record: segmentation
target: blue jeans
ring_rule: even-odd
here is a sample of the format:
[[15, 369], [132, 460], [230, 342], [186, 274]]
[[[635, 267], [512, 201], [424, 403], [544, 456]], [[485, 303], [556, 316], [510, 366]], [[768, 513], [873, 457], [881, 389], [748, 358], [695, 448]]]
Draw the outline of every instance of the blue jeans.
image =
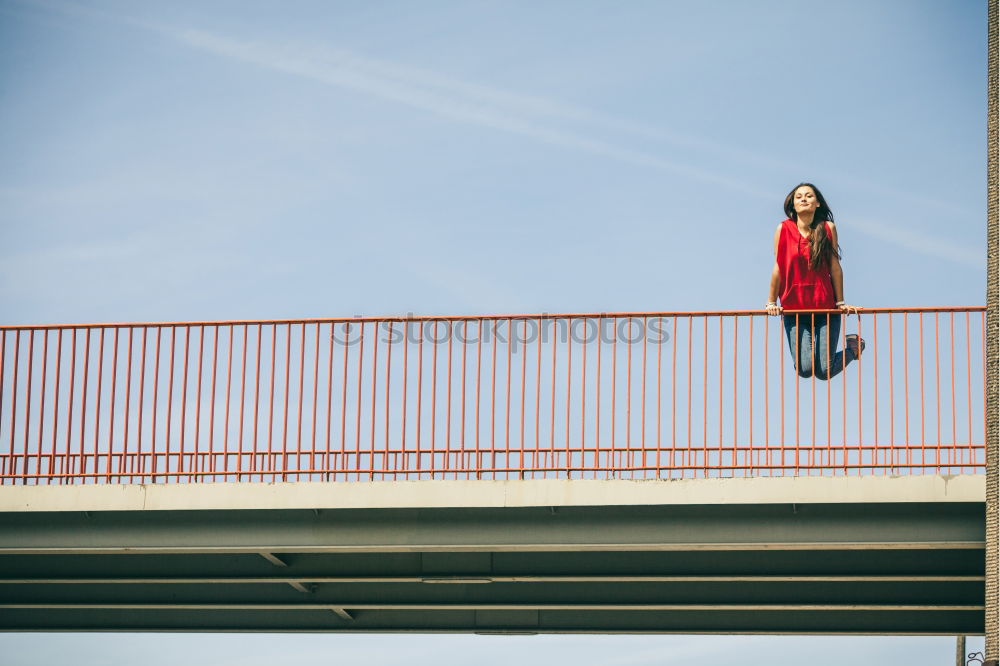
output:
[[837, 348], [841, 325], [841, 314], [818, 314], [806, 313], [796, 315], [783, 315], [784, 326], [793, 362], [800, 377], [807, 378], [814, 376], [819, 379], [826, 380], [838, 375], [855, 356], [848, 350], [838, 352]]

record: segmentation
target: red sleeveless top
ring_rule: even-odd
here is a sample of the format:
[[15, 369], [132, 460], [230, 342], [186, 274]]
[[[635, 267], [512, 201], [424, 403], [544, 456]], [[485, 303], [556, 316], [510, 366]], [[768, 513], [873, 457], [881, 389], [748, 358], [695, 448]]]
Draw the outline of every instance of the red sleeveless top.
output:
[[[809, 267], [810, 251], [810, 240], [802, 236], [795, 221], [786, 218], [782, 224], [776, 257], [781, 279], [781, 308], [788, 310], [835, 309], [835, 299], [829, 262], [821, 263], [815, 271]], [[829, 239], [834, 237], [828, 223], [824, 222]]]

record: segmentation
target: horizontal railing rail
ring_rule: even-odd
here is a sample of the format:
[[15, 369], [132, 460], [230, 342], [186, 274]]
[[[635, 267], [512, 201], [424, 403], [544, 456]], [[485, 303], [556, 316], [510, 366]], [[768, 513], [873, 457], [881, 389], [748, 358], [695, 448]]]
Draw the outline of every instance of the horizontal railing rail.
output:
[[[982, 473], [985, 462], [985, 307], [866, 309], [840, 318], [839, 334], [824, 328], [826, 350], [813, 359], [816, 371], [793, 360], [801, 342], [788, 343], [783, 319], [755, 311], [405, 317], [0, 327], [0, 484], [18, 484], [306, 480], [319, 481], [452, 478], [683, 478], [802, 475]], [[824, 373], [857, 334], [867, 341], [861, 358], [828, 380]], [[833, 312], [801, 312], [800, 326], [809, 331]]]

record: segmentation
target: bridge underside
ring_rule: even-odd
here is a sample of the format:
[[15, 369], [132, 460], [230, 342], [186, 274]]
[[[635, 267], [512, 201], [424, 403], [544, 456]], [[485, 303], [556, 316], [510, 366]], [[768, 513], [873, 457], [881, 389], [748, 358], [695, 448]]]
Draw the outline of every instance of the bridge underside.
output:
[[[330, 484], [323, 501], [302, 497], [304, 484], [240, 484], [240, 494], [210, 502], [215, 508], [185, 509], [192, 487], [148, 488], [140, 504], [113, 511], [95, 488], [7, 488], [0, 491], [0, 630], [274, 631], [633, 632], [977, 634], [983, 631], [984, 546], [981, 477], [938, 479], [882, 479], [880, 486], [841, 479], [722, 481], [660, 482], [420, 482], [384, 485], [388, 500], [344, 500], [352, 493], [370, 493], [373, 484]], [[703, 500], [712, 483], [721, 485], [724, 504]], [[529, 484], [549, 484], [543, 504]], [[945, 492], [925, 492], [929, 482]]]

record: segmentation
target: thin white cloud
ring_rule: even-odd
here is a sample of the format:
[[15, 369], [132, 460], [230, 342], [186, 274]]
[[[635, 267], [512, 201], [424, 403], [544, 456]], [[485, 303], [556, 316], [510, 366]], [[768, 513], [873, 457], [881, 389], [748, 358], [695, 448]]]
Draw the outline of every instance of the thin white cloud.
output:
[[[716, 183], [758, 198], [771, 199], [774, 195], [735, 179], [724, 177], [715, 172], [672, 161], [649, 153], [590, 138], [594, 130], [611, 131], [723, 156], [726, 161], [791, 171], [802, 169], [786, 159], [766, 156], [689, 134], [672, 133], [660, 128], [608, 116], [586, 108], [547, 98], [517, 93], [458, 79], [418, 67], [362, 56], [346, 50], [325, 47], [241, 41], [199, 30], [160, 30], [164, 33], [189, 45], [221, 55], [341, 87], [350, 88], [467, 123], [481, 125], [641, 166], [663, 169], [708, 182]], [[956, 213], [962, 213], [954, 204], [920, 194], [893, 190], [895, 196]], [[841, 174], [828, 175], [863, 189], [885, 191], [886, 187]], [[585, 126], [576, 132], [568, 131], [564, 127], [574, 123]], [[545, 121], [556, 123], [559, 129], [545, 125]]]
[[[550, 118], [560, 122], [574, 121], [671, 140], [671, 135], [638, 125], [612, 120], [586, 110], [541, 98], [514, 94], [484, 86], [460, 81], [425, 70], [362, 57], [347, 51], [292, 45], [278, 45], [235, 40], [202, 31], [186, 30], [171, 35], [194, 47], [226, 57], [321, 82], [325, 84], [354, 90], [436, 114], [456, 121], [488, 127], [636, 165], [666, 170], [685, 176], [722, 185], [767, 200], [772, 195], [741, 182], [701, 169], [545, 125], [541, 121]], [[850, 226], [860, 232], [918, 253], [977, 268], [983, 265], [982, 253], [973, 248], [912, 229], [872, 222]]]
[[372, 61], [346, 51], [236, 40], [203, 31], [189, 30], [168, 34], [193, 47], [225, 57], [320, 82], [329, 85], [353, 90], [432, 113], [455, 121], [487, 127], [635, 165], [654, 168], [713, 183], [759, 198], [771, 198], [771, 194], [709, 170], [702, 169], [546, 125], [541, 122], [545, 115], [567, 120], [565, 108], [555, 103], [548, 105], [539, 100], [513, 96], [480, 86], [458, 85], [448, 79], [421, 74], [413, 78], [408, 68], [394, 68], [384, 61]]
[[[317, 45], [240, 40], [205, 31], [175, 28], [73, 6], [51, 0], [39, 0], [38, 6], [122, 22], [156, 32], [196, 49], [241, 62], [365, 94], [427, 112], [458, 122], [486, 127], [626, 163], [671, 172], [681, 176], [717, 184], [759, 199], [772, 200], [775, 194], [714, 171], [667, 159], [651, 152], [636, 150], [591, 136], [597, 131], [609, 130], [725, 155], [728, 160], [792, 170], [794, 165], [729, 146], [722, 146], [703, 138], [671, 133], [658, 128], [619, 119], [559, 101], [516, 93], [449, 77], [432, 71]], [[978, 268], [982, 266], [982, 252], [926, 233], [880, 223], [872, 223], [858, 226], [859, 231], [911, 251]], [[902, 192], [893, 192], [898, 196], [962, 214], [953, 204]], [[877, 185], [854, 180], [852, 185], [870, 190]], [[577, 124], [576, 131], [566, 128]]]
[[890, 224], [880, 221], [866, 220], [852, 220], [850, 227], [851, 232], [858, 232], [921, 254], [942, 259], [981, 270], [985, 265], [985, 248], [979, 249], [965, 245], [911, 228]]

